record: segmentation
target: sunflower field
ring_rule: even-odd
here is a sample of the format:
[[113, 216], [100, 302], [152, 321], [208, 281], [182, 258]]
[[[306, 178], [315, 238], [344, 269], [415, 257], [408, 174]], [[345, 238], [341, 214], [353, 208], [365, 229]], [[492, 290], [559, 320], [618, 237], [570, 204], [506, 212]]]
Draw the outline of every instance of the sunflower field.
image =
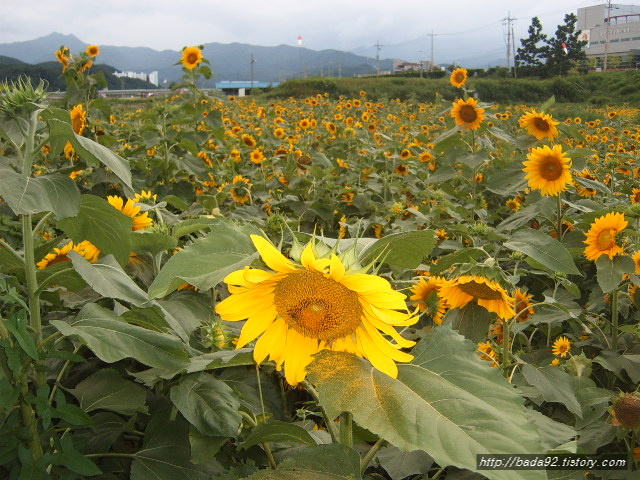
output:
[[[63, 101], [49, 99], [44, 85], [21, 81], [0, 87], [0, 479], [256, 480], [448, 480], [637, 479], [640, 452], [640, 108], [625, 106], [587, 107], [575, 104], [499, 105], [482, 102], [464, 68], [455, 70], [449, 79], [458, 92], [457, 100], [411, 101], [358, 95], [333, 97], [325, 92], [303, 98], [223, 97], [201, 90], [197, 81], [213, 74], [200, 46], [186, 47], [180, 60], [185, 74], [171, 96], [151, 98], [139, 108], [97, 97], [104, 79], [90, 71], [100, 48], [94, 45], [76, 56], [63, 46], [56, 54], [68, 87]], [[538, 459], [527, 468], [500, 468], [497, 460]]]

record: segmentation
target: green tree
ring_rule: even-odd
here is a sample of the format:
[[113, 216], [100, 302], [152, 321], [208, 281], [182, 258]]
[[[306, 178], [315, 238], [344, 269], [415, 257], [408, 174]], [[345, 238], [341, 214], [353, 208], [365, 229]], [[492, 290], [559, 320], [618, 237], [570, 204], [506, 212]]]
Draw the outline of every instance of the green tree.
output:
[[533, 17], [528, 30], [529, 37], [520, 40], [522, 46], [518, 48], [515, 57], [515, 62], [519, 75], [537, 75], [542, 74], [545, 68], [545, 62], [547, 55], [547, 47], [545, 43], [547, 39], [547, 35], [542, 32], [542, 26], [538, 17]]
[[[582, 64], [586, 62], [586, 54], [582, 48], [588, 42], [579, 40], [580, 30], [576, 30], [577, 16], [573, 13], [564, 15], [564, 24], [558, 26], [554, 37], [548, 39], [547, 44], [548, 59], [547, 60], [547, 72], [552, 75], [567, 75], [573, 66]], [[566, 54], [563, 45], [566, 45], [567, 52]]]

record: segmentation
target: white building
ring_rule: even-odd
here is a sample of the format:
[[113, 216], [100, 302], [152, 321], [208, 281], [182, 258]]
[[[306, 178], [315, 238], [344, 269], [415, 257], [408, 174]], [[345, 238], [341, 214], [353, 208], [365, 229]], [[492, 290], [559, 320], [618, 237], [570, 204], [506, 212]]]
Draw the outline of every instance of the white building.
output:
[[154, 71], [148, 74], [146, 73], [140, 73], [129, 71], [118, 72], [114, 72], [114, 76], [121, 78], [123, 77], [137, 79], [150, 82], [156, 86], [160, 85], [159, 84], [158, 76], [158, 72]]

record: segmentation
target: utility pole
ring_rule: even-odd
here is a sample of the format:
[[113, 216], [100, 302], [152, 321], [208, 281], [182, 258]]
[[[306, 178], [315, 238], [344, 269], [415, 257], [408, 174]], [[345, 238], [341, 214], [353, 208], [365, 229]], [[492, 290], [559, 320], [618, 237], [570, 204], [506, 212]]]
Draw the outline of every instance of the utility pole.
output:
[[377, 75], [380, 75], [380, 52], [381, 48], [385, 45], [380, 44], [378, 40], [377, 42], [374, 46], [376, 47], [376, 71]]
[[431, 70], [433, 70], [435, 66], [434, 55], [434, 37], [438, 34], [433, 34], [433, 28], [430, 34], [426, 34], [429, 35], [431, 38]]
[[607, 5], [607, 10], [606, 27], [606, 31], [604, 51], [604, 62], [603, 71], [607, 71], [608, 57], [608, 51], [610, 39], [611, 12], [612, 5], [611, 4], [611, 0], [608, 0]]
[[[504, 25], [506, 25], [507, 33], [506, 53], [507, 59], [507, 67], [510, 72], [511, 68], [511, 62], [510, 62], [512, 51], [512, 39], [515, 43], [515, 39], [512, 38], [513, 32], [512, 23], [517, 19], [510, 17], [510, 12], [508, 12], [508, 16], [502, 20]], [[515, 60], [515, 54], [514, 56], [514, 62]]]
[[256, 61], [254, 57], [253, 53], [251, 53], [250, 73], [251, 83], [250, 81], [251, 87], [251, 94], [252, 92], [254, 81], [254, 64]]
[[513, 41], [512, 42], [512, 50], [514, 61], [514, 67], [513, 71], [514, 75], [514, 78], [517, 78], [517, 64], [515, 58], [516, 54], [515, 39], [514, 33], [513, 26], [511, 26], [511, 36]]

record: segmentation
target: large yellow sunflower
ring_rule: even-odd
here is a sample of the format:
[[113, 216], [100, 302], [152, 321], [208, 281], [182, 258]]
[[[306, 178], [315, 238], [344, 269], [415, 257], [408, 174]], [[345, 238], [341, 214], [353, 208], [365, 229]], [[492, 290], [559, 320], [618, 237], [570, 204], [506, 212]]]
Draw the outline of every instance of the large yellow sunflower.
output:
[[70, 111], [72, 127], [76, 134], [81, 135], [86, 125], [86, 112], [83, 108], [82, 104], [78, 104]]
[[585, 251], [585, 255], [587, 259], [595, 261], [602, 255], [607, 254], [611, 260], [616, 255], [623, 252], [623, 248], [616, 243], [616, 235], [623, 231], [628, 225], [628, 221], [625, 220], [623, 213], [611, 212], [601, 217], [597, 218], [586, 233], [586, 240], [583, 242], [587, 244]]
[[203, 57], [202, 52], [200, 48], [195, 46], [185, 47], [182, 52], [181, 62], [184, 67], [189, 70], [193, 70], [195, 68], [203, 61]]
[[497, 282], [483, 276], [473, 275], [463, 275], [447, 282], [440, 287], [440, 297], [446, 300], [450, 308], [462, 308], [475, 299], [477, 304], [492, 312], [496, 313], [499, 317], [506, 320], [512, 318], [515, 314], [513, 307], [514, 300], [510, 297], [502, 286]]
[[137, 205], [133, 199], [127, 199], [126, 204], [123, 198], [118, 196], [108, 196], [107, 199], [110, 204], [124, 214], [132, 218], [133, 218], [133, 224], [132, 231], [144, 230], [153, 224], [153, 219], [148, 217], [148, 211], [140, 214], [141, 206]]
[[60, 248], [54, 248], [53, 252], [49, 253], [41, 260], [36, 264], [39, 269], [43, 269], [54, 264], [64, 262], [69, 262], [72, 260], [68, 258], [68, 254], [71, 250], [77, 252], [92, 263], [98, 259], [100, 252], [95, 246], [88, 241], [84, 240], [75, 246], [72, 240]]
[[89, 45], [86, 50], [87, 55], [94, 57], [98, 56], [100, 53], [100, 47], [96, 45]]
[[450, 77], [450, 82], [454, 87], [461, 88], [466, 82], [468, 77], [468, 73], [466, 69], [462, 68], [456, 68], [452, 73]]
[[[278, 369], [283, 367], [288, 384], [295, 385], [304, 380], [307, 368], [316, 353], [325, 349], [348, 352], [368, 359], [374, 367], [393, 377], [397, 376], [396, 362], [409, 362], [413, 357], [399, 349], [412, 346], [415, 342], [404, 339], [393, 327], [411, 325], [418, 320], [407, 311], [404, 294], [393, 290], [386, 280], [377, 276], [347, 271], [341, 259], [333, 253], [330, 258], [317, 258], [312, 243], [308, 244], [302, 252], [299, 266], [286, 258], [268, 240], [253, 234], [250, 238], [266, 264], [274, 273], [248, 267], [230, 274], [225, 279], [231, 295], [217, 305], [216, 310], [223, 320], [232, 321], [246, 320], [236, 346], [240, 348], [257, 338], [253, 354], [256, 362], [260, 363], [268, 357], [275, 362]], [[383, 333], [392, 338], [395, 344], [383, 337]]]
[[459, 99], [453, 103], [453, 107], [451, 111], [451, 116], [454, 118], [457, 125], [463, 126], [467, 129], [476, 130], [485, 119], [484, 110], [485, 109], [477, 107], [478, 101], [472, 97], [467, 100]]
[[571, 167], [572, 162], [562, 150], [562, 145], [555, 145], [551, 148], [545, 144], [544, 146], [532, 149], [526, 157], [530, 160], [522, 162], [525, 167], [523, 171], [527, 173], [526, 178], [531, 189], [540, 189], [542, 196], [554, 196], [566, 190], [572, 182]]
[[519, 120], [520, 127], [526, 128], [529, 134], [534, 136], [539, 140], [547, 138], [551, 141], [559, 135], [557, 128], [554, 126], [559, 124], [559, 122], [555, 121], [550, 114], [546, 114], [543, 112], [537, 112], [535, 109], [525, 113]]

